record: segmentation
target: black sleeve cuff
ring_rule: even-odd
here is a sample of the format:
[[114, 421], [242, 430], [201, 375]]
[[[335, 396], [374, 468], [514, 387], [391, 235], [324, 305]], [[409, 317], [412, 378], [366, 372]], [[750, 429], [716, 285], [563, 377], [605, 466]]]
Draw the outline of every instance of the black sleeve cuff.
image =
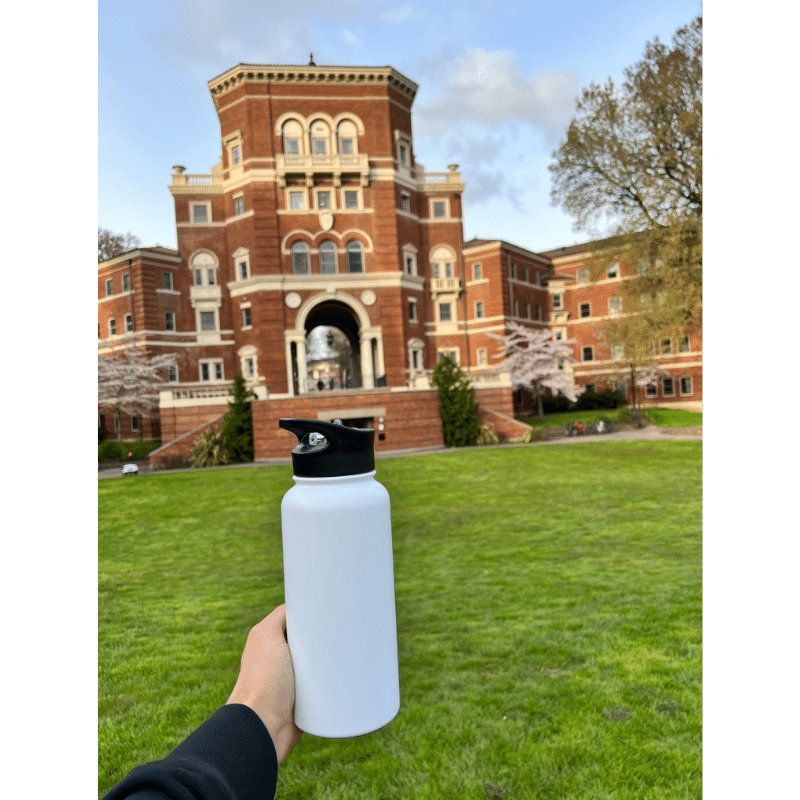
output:
[[143, 764], [133, 769], [103, 800], [160, 800], [165, 797], [174, 800], [262, 800], [275, 797], [278, 765], [274, 746], [266, 728], [256, 713], [245, 705], [233, 704], [221, 707], [162, 760]]

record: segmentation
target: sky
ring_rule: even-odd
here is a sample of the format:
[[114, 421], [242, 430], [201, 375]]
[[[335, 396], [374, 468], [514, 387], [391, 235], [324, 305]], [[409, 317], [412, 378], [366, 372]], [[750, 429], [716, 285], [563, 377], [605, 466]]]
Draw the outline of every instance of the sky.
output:
[[305, 0], [300, 14], [293, 0], [103, 0], [98, 7], [98, 226], [138, 236], [144, 245], [176, 246], [172, 199], [167, 188], [174, 164], [184, 165], [189, 173], [209, 173], [220, 156], [219, 126], [207, 82], [238, 63], [305, 65], [311, 52], [317, 65], [392, 66], [420, 86], [412, 108], [415, 157], [430, 172], [446, 171], [448, 164], [458, 163], [464, 183], [464, 238], [499, 238], [538, 252], [605, 234], [605, 230], [575, 231], [572, 219], [551, 204], [550, 156], [563, 138], [581, 88], [610, 78], [621, 82], [624, 69], [640, 59], [646, 42], [657, 36], [668, 43], [676, 30], [702, 12], [698, 0], [639, 0], [540, 2], [525, 0], [464, 0], [460, 3], [416, 0]]

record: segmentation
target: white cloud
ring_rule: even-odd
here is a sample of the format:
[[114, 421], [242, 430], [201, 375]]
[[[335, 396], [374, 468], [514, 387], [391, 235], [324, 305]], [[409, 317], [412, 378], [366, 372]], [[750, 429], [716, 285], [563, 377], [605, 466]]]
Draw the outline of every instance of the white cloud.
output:
[[420, 6], [413, 2], [407, 2], [398, 7], [392, 8], [381, 15], [381, 21], [386, 24], [393, 25], [399, 25], [411, 21], [425, 19], [428, 15], [426, 8]]
[[341, 28], [341, 34], [343, 39], [347, 45], [351, 47], [355, 46], [360, 43], [359, 38], [352, 31], [347, 28]]
[[417, 109], [415, 121], [419, 133], [438, 135], [449, 128], [454, 122], [466, 120], [492, 126], [517, 121], [529, 124], [545, 137], [548, 144], [555, 145], [563, 133], [574, 109], [574, 102], [579, 90], [578, 71], [562, 69], [539, 71], [530, 76], [521, 74], [516, 57], [512, 52], [505, 50], [491, 52], [484, 49], [468, 49], [446, 65], [444, 73], [447, 84], [440, 94]]

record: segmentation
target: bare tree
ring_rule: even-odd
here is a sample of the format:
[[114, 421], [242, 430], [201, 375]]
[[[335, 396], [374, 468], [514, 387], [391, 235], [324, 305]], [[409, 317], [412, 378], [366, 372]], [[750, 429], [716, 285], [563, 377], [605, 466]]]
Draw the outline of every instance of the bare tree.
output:
[[125, 234], [116, 234], [109, 230], [104, 228], [98, 228], [98, 262], [101, 262], [123, 253], [141, 246], [142, 242], [136, 236], [129, 232]]

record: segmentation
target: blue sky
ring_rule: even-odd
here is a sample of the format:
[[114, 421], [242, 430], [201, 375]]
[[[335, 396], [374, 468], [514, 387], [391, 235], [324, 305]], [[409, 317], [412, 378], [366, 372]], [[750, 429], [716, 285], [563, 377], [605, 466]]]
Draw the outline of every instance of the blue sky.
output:
[[459, 3], [412, 0], [307, 0], [301, 6], [289, 0], [145, 0], [106, 0], [98, 5], [98, 225], [119, 232], [133, 232], [147, 245], [175, 246], [174, 213], [168, 187], [172, 164], [183, 164], [189, 172], [208, 173], [220, 156], [219, 128], [206, 82], [238, 63], [307, 64], [310, 51], [319, 65], [391, 65], [420, 85], [414, 105], [415, 157], [430, 171], [444, 171], [449, 163], [459, 163], [465, 184], [464, 237], [502, 238], [536, 251], [589, 239], [603, 231], [574, 231], [571, 218], [550, 204], [549, 157], [564, 134], [581, 87], [610, 77], [620, 81], [624, 68], [640, 59], [645, 43], [656, 36], [668, 42], [675, 30], [702, 11], [697, 0], [616, 0], [610, 3], [465, 0]]

